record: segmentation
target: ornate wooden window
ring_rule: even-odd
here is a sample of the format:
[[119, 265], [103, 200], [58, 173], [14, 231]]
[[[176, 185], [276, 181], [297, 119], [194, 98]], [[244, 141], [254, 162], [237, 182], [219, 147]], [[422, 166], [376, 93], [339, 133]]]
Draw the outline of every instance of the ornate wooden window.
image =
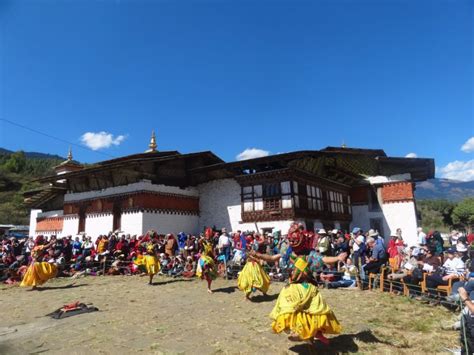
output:
[[308, 209], [310, 210], [314, 210], [323, 211], [324, 209], [323, 196], [321, 188], [310, 185], [306, 185], [307, 197]]
[[281, 207], [281, 186], [279, 181], [275, 183], [267, 183], [263, 185], [263, 209], [268, 211], [269, 210], [279, 210]]
[[258, 211], [263, 210], [264, 207], [262, 197], [262, 185], [255, 185], [253, 186], [246, 186], [242, 187], [242, 195], [243, 211], [246, 212]]

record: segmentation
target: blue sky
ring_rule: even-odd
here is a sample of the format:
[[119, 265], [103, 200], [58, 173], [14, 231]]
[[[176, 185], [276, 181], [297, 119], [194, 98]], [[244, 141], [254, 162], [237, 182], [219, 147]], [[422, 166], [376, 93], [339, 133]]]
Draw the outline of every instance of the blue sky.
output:
[[[249, 155], [319, 148], [344, 142], [350, 147], [383, 148], [390, 156], [404, 156], [409, 153], [437, 159], [438, 175], [474, 181], [474, 138], [473, 97], [473, 2], [468, 0], [306, 1], [139, 1], [23, 1], [3, 0], [0, 4], [0, 117], [80, 145], [89, 144], [95, 151], [73, 147], [75, 159], [88, 162], [145, 151], [152, 128], [156, 130], [159, 149], [186, 152], [210, 150], [229, 162], [248, 148], [256, 148]], [[69, 145], [0, 121], [0, 147], [66, 155]]]

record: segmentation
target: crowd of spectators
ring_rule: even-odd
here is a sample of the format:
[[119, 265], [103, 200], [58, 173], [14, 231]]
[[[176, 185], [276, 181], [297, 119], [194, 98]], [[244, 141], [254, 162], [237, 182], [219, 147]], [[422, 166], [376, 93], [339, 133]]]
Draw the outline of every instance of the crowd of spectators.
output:
[[[465, 236], [455, 231], [450, 235], [447, 248], [440, 232], [432, 232], [425, 234], [420, 227], [418, 233], [418, 245], [407, 248], [400, 229], [387, 241], [375, 230], [363, 231], [359, 228], [355, 228], [349, 233], [335, 229], [327, 232], [323, 228], [307, 235], [311, 240], [311, 255], [337, 256], [341, 253], [348, 253], [348, 259], [333, 269], [328, 265], [318, 270], [312, 270], [319, 282], [329, 288], [350, 287], [368, 287], [368, 274], [376, 274], [385, 269], [389, 280], [403, 280], [413, 297], [420, 296], [421, 284], [425, 280], [428, 293], [434, 293], [438, 285], [447, 285], [449, 280], [461, 282], [466, 277], [465, 270], [470, 269], [469, 246], [474, 240], [474, 235]], [[150, 230], [144, 237], [117, 232], [101, 235], [94, 241], [91, 236], [43, 237], [48, 241], [55, 241], [42, 260], [56, 263], [59, 268], [59, 276], [99, 275], [134, 274], [144, 272], [141, 261], [146, 253], [145, 243], [152, 242], [156, 253], [159, 257], [162, 268], [161, 273], [171, 276], [193, 277], [202, 248], [203, 235], [196, 236], [183, 233], [162, 235]], [[279, 231], [264, 234], [237, 231], [229, 234], [224, 228], [214, 232], [212, 239], [214, 247], [214, 254], [219, 262], [221, 274], [231, 274], [236, 275], [245, 262], [247, 253], [251, 249], [270, 254], [281, 254], [283, 258], [275, 265], [268, 265], [267, 269], [273, 279], [283, 280], [292, 266], [289, 261], [292, 250], [286, 235], [282, 235]], [[0, 256], [0, 281], [8, 283], [14, 283], [19, 281], [31, 260], [30, 254], [35, 245], [35, 238], [31, 237], [23, 239], [3, 238]], [[474, 292], [474, 278], [467, 286]]]

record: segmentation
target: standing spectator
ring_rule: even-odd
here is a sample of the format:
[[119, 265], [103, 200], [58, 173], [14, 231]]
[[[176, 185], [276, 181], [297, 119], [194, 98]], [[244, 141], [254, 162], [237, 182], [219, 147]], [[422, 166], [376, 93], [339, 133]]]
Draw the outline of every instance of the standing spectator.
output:
[[174, 256], [177, 248], [177, 242], [173, 234], [167, 234], [165, 237], [165, 253], [170, 257]]
[[230, 256], [231, 242], [226, 230], [226, 228], [222, 228], [222, 232], [220, 236], [219, 235], [218, 246], [219, 251], [225, 255], [225, 260], [229, 262]]
[[321, 255], [330, 255], [330, 242], [325, 229], [320, 229], [318, 232], [319, 237], [317, 246], [318, 250]]
[[400, 266], [400, 251], [403, 247], [404, 245], [403, 240], [399, 239], [398, 235], [392, 235], [388, 245], [387, 251], [389, 255], [389, 262], [392, 272], [397, 272]]
[[423, 231], [422, 227], [418, 227], [417, 230], [418, 245], [421, 246], [427, 245], [426, 244], [426, 235]]

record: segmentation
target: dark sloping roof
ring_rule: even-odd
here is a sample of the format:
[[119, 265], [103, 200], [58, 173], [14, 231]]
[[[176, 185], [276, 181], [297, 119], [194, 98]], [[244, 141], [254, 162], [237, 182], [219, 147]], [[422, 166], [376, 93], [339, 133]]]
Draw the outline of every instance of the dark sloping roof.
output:
[[188, 159], [199, 157], [203, 158], [206, 162], [208, 164], [222, 163], [224, 161], [209, 151], [185, 154], [181, 154], [176, 151], [171, 151], [167, 152], [155, 152], [135, 154], [123, 157], [100, 162], [84, 168], [84, 169], [60, 175], [51, 175], [36, 180], [42, 182], [53, 182], [59, 179], [68, 179], [74, 177], [81, 176], [105, 170], [115, 169], [123, 167], [129, 167], [135, 165], [139, 165], [150, 162], [153, 163], [165, 162], [173, 160]]

